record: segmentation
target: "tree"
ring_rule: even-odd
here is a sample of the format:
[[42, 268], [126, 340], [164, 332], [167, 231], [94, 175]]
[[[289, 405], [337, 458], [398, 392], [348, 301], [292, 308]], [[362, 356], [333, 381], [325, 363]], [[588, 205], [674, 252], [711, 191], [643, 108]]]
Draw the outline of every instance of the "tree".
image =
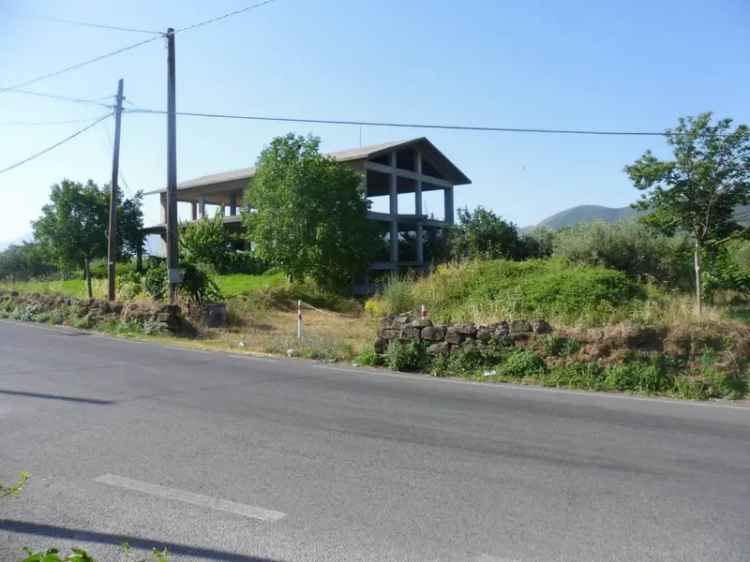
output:
[[41, 245], [35, 242], [23, 242], [22, 244], [12, 245], [0, 253], [0, 279], [5, 279], [26, 280], [31, 278], [48, 276], [57, 270], [50, 262], [49, 258]]
[[716, 250], [744, 228], [735, 221], [734, 212], [738, 205], [747, 204], [750, 193], [750, 131], [746, 125], [740, 125], [731, 131], [732, 119], [723, 119], [712, 124], [712, 113], [704, 113], [694, 117], [679, 118], [677, 128], [666, 130], [667, 142], [673, 149], [674, 160], [660, 160], [648, 150], [634, 163], [624, 168], [636, 187], [644, 193], [635, 208], [652, 211], [643, 220], [667, 235], [682, 230], [690, 235], [693, 242], [693, 262], [697, 310], [701, 313], [703, 298], [701, 264], [707, 250]]
[[450, 244], [451, 248], [451, 254], [454, 259], [473, 258], [496, 259], [500, 258], [511, 259], [521, 259], [526, 257], [525, 247], [514, 224], [504, 220], [492, 211], [479, 206], [470, 212], [468, 208], [458, 209], [459, 225], [452, 231]]
[[42, 216], [33, 223], [35, 238], [49, 250], [50, 254], [67, 269], [82, 265], [86, 281], [89, 299], [94, 297], [91, 284], [90, 263], [91, 259], [105, 256], [107, 252], [107, 232], [108, 224], [107, 197], [93, 181], [89, 180], [85, 185], [67, 179], [51, 187], [50, 202], [42, 208]]
[[225, 227], [221, 215], [217, 212], [216, 216], [212, 219], [205, 218], [182, 225], [180, 230], [179, 243], [185, 259], [195, 263], [208, 265], [217, 272], [222, 273], [228, 270], [234, 251], [232, 247], [233, 238]]
[[[143, 215], [142, 208], [143, 192], [138, 190], [132, 198], [127, 198], [123, 200], [118, 208], [118, 217], [117, 221], [118, 231], [118, 244], [120, 257], [129, 258], [135, 256], [137, 261], [137, 269], [140, 273], [142, 269], [142, 260], [145, 242], [145, 235], [143, 231]], [[107, 196], [107, 205], [109, 200], [109, 196]]]
[[368, 203], [360, 187], [362, 178], [359, 173], [347, 166], [319, 153], [320, 139], [311, 136], [305, 137], [290, 134], [275, 138], [262, 152], [257, 163], [257, 171], [247, 191], [246, 204], [251, 209], [242, 212], [248, 238], [254, 242], [258, 256], [281, 268], [295, 282], [309, 275], [325, 288], [339, 290], [350, 286], [365, 274], [375, 240], [371, 224], [367, 217]]

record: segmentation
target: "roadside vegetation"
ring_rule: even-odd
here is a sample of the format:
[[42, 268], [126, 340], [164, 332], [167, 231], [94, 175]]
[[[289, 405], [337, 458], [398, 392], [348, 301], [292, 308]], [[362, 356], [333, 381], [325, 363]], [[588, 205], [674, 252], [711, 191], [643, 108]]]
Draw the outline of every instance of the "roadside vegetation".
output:
[[[349, 293], [353, 281], [359, 279], [374, 249], [383, 244], [366, 219], [366, 204], [355, 172], [318, 154], [319, 139], [290, 136], [274, 139], [258, 160], [258, 172], [248, 193], [241, 231], [227, 231], [219, 217], [181, 225], [180, 252], [186, 275], [179, 300], [189, 312], [212, 302], [226, 302], [228, 324], [217, 329], [199, 325], [196, 337], [183, 343], [206, 348], [300, 356], [333, 361], [355, 359], [356, 363], [491, 381], [510, 381], [595, 390], [614, 390], [692, 398], [738, 398], [746, 395], [750, 342], [750, 230], [735, 220], [734, 208], [747, 203], [750, 190], [750, 131], [704, 115], [680, 120], [668, 138], [674, 149], [674, 160], [661, 161], [648, 152], [625, 169], [642, 196], [637, 205], [642, 211], [624, 222], [580, 224], [557, 231], [542, 229], [525, 233], [487, 208], [459, 209], [459, 224], [431, 247], [434, 260], [426, 274], [402, 273], [380, 280], [379, 292], [368, 299], [356, 299]], [[54, 228], [89, 234], [92, 229], [62, 216], [70, 200], [99, 210], [105, 199], [96, 185], [65, 182], [53, 188], [51, 202], [35, 228], [37, 240], [0, 252], [0, 290], [85, 297], [104, 297], [106, 269], [102, 253], [104, 234], [98, 221], [96, 241], [78, 244], [95, 249], [84, 253], [57, 243]], [[490, 350], [454, 350], [449, 354], [430, 357], [422, 343], [395, 344], [379, 355], [371, 347], [381, 319], [406, 312], [415, 315], [424, 306], [435, 324], [461, 323], [490, 324], [503, 320], [546, 320], [556, 328], [553, 334], [520, 346], [497, 346]], [[141, 258], [143, 241], [123, 235], [117, 282], [119, 300], [128, 303], [164, 302], [167, 272], [161, 258]], [[39, 314], [7, 305], [0, 316], [79, 325], [82, 318]], [[128, 335], [150, 335], [149, 326], [117, 324], [83, 326]], [[139, 198], [132, 199], [125, 224], [142, 223]], [[298, 303], [304, 315], [304, 339], [296, 339]], [[612, 348], [602, 356], [602, 340]]]

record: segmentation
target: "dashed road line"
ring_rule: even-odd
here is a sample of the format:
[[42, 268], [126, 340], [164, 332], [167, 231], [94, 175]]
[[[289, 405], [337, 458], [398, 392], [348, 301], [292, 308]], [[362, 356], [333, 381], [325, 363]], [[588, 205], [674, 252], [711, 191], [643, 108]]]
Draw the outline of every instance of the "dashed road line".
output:
[[204, 495], [132, 479], [112, 474], [105, 474], [95, 478], [95, 482], [123, 489], [140, 492], [149, 495], [181, 502], [201, 507], [234, 514], [266, 522], [275, 522], [285, 517], [285, 513]]

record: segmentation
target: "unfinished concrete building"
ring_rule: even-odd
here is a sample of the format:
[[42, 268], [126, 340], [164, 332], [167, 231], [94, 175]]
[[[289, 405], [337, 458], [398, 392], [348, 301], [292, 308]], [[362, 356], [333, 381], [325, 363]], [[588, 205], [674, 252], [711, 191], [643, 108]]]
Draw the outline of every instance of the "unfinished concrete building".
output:
[[[454, 187], [471, 183], [469, 178], [425, 137], [376, 145], [330, 153], [331, 157], [354, 168], [362, 173], [362, 183], [371, 206], [368, 217], [380, 224], [383, 235], [382, 255], [370, 266], [370, 271], [399, 271], [411, 268], [422, 268], [431, 260], [431, 243], [454, 222]], [[201, 177], [178, 184], [178, 207], [184, 212], [189, 210], [189, 216], [179, 220], [197, 220], [203, 217], [213, 217], [218, 210], [228, 228], [240, 228], [240, 208], [246, 188], [251, 189], [255, 168], [245, 168]], [[146, 233], [164, 235], [166, 219], [166, 189], [149, 192], [161, 196], [161, 223], [147, 228]]]

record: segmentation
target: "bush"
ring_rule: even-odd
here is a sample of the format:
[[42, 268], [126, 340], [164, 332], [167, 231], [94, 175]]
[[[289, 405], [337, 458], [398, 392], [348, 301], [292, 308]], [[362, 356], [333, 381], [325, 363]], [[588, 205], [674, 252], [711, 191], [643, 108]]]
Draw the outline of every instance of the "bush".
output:
[[221, 215], [217, 212], [213, 219], [204, 218], [181, 225], [179, 240], [181, 253], [192, 263], [203, 264], [210, 267], [215, 271], [221, 273], [228, 272], [234, 250], [232, 246], [233, 239], [225, 227]]
[[581, 349], [582, 345], [579, 341], [553, 334], [551, 334], [544, 337], [542, 341], [543, 352], [546, 356], [565, 357], [575, 354]]
[[692, 281], [691, 272], [691, 247], [688, 237], [682, 236], [668, 237], [657, 233], [647, 226], [637, 221], [632, 220], [613, 223], [598, 221], [578, 224], [559, 231], [554, 238], [554, 255], [568, 259], [574, 264], [605, 267], [625, 273], [634, 279], [654, 281], [662, 285], [674, 288], [690, 289]]
[[57, 272], [57, 269], [51, 262], [44, 250], [39, 244], [24, 242], [23, 244], [17, 245], [12, 245], [0, 253], [0, 280], [7, 279], [11, 279], [21, 281], [49, 276]]
[[497, 374], [517, 378], [522, 378], [531, 375], [542, 375], [546, 370], [546, 365], [543, 359], [536, 353], [530, 350], [518, 349], [514, 349], [507, 357], [504, 362], [499, 365], [497, 369]]
[[614, 390], [639, 392], [649, 394], [666, 390], [672, 385], [673, 381], [663, 361], [654, 360], [650, 361], [638, 360], [608, 367], [605, 371], [605, 377], [604, 381], [607, 388]]
[[573, 364], [555, 366], [547, 373], [542, 377], [543, 386], [562, 387], [566, 387], [589, 390], [602, 390], [606, 388], [603, 379], [603, 368], [597, 363], [571, 363]]
[[461, 264], [448, 264], [440, 266], [429, 276], [412, 282], [392, 279], [381, 297], [383, 311], [388, 314], [413, 310], [420, 304], [426, 304], [433, 320], [446, 323], [469, 321], [495, 321], [500, 318], [539, 317], [562, 323], [573, 322], [591, 324], [601, 324], [627, 318], [645, 298], [645, 291], [633, 280], [623, 273], [595, 266], [577, 266], [560, 258], [543, 260], [538, 259], [516, 262], [505, 260], [474, 261]]
[[430, 358], [426, 351], [425, 345], [421, 342], [414, 342], [404, 343], [393, 340], [389, 345], [385, 354], [385, 364], [391, 369], [397, 371], [415, 372], [426, 370], [429, 366]]
[[355, 357], [354, 361], [357, 365], [368, 366], [383, 366], [383, 360], [382, 356], [376, 353], [373, 348], [370, 348], [363, 350], [360, 354]]
[[167, 269], [164, 261], [160, 261], [155, 264], [150, 264], [143, 278], [144, 288], [147, 293], [156, 301], [162, 301], [165, 297], [167, 293]]
[[383, 303], [382, 310], [387, 314], [397, 314], [415, 309], [415, 302], [412, 291], [413, 281], [392, 274], [388, 279], [383, 291], [381, 299]]
[[190, 302], [197, 305], [210, 302], [217, 302], [223, 299], [221, 292], [216, 284], [205, 271], [190, 262], [181, 264], [184, 272], [183, 280], [179, 287], [179, 292]]

